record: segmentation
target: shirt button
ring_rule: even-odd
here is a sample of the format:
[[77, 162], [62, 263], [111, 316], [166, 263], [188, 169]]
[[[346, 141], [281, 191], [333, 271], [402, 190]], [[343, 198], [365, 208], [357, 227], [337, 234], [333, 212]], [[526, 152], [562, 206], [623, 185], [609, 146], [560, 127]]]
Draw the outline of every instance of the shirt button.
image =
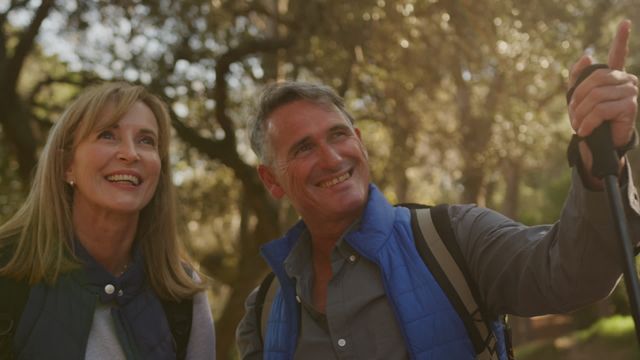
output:
[[105, 286], [104, 290], [106, 294], [110, 295], [114, 293], [115, 292], [115, 288], [114, 285], [110, 284], [109, 284]]
[[338, 339], [337, 343], [339, 347], [343, 347], [346, 346], [346, 340], [341, 338], [342, 339]]
[[357, 259], [357, 256], [355, 255], [351, 255], [348, 257], [348, 261], [351, 263], [355, 263]]
[[124, 293], [123, 290], [119, 290], [117, 294], [119, 297], [123, 296]]

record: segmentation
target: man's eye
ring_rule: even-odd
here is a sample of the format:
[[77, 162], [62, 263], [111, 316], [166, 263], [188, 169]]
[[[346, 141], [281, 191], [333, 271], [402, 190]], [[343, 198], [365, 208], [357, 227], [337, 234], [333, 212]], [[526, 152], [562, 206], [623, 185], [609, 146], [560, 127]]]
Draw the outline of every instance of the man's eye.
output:
[[344, 131], [338, 131], [340, 132], [335, 132], [334, 134], [334, 138], [338, 138], [346, 136], [348, 134]]
[[295, 155], [299, 155], [307, 152], [311, 150], [314, 147], [310, 144], [303, 144], [299, 146], [298, 146], [295, 152]]
[[348, 131], [344, 130], [338, 130], [331, 133], [331, 138], [334, 140], [341, 139], [350, 135], [350, 134]]

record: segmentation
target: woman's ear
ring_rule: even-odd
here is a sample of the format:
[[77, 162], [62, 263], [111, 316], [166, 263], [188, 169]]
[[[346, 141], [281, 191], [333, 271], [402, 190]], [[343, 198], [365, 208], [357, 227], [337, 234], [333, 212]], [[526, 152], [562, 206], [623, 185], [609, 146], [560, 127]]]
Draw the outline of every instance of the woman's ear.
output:
[[75, 183], [75, 176], [73, 172], [73, 164], [70, 160], [65, 171], [64, 177], [64, 181], [71, 185], [73, 187]]

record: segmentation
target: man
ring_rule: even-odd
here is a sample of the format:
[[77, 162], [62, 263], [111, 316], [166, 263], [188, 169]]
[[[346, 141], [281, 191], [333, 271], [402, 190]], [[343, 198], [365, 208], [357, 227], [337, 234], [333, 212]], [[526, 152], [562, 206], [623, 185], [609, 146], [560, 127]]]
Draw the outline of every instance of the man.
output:
[[[263, 344], [259, 336], [255, 310], [256, 290], [247, 298], [247, 313], [237, 329], [238, 345], [242, 359], [475, 359], [474, 349], [457, 313], [415, 250], [408, 209], [390, 205], [370, 180], [367, 153], [358, 130], [339, 97], [326, 87], [295, 83], [271, 85], [265, 92], [252, 131], [252, 146], [260, 160], [258, 172], [266, 188], [277, 199], [287, 197], [302, 218], [283, 238], [267, 243], [261, 251], [280, 284], [280, 291], [274, 299]], [[559, 222], [554, 225], [526, 227], [490, 210], [468, 205], [449, 206], [449, 215], [455, 235], [484, 301], [492, 314], [510, 313], [525, 316], [568, 311], [605, 297], [613, 289], [622, 272], [612, 223], [606, 212], [606, 201], [601, 182], [590, 175], [591, 157], [590, 150], [580, 142], [581, 171], [574, 170], [572, 186]], [[633, 142], [636, 112], [637, 78], [623, 71], [630, 22], [625, 21], [620, 26], [610, 52], [608, 69], [598, 70], [575, 89], [569, 108], [572, 126], [580, 136], [586, 136], [605, 119], [611, 119], [614, 144], [618, 149]], [[625, 158], [620, 158], [621, 179], [633, 235], [640, 234], [638, 206]], [[573, 67], [571, 81], [592, 61], [585, 57]], [[507, 357], [502, 349], [500, 359]]]

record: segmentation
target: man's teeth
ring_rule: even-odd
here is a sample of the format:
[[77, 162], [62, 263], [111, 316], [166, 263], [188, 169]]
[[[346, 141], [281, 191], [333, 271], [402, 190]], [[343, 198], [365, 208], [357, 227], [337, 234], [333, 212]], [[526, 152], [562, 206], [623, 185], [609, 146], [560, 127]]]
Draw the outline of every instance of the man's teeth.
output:
[[107, 177], [107, 181], [108, 180], [112, 182], [129, 182], [133, 184], [133, 185], [137, 185], [140, 183], [140, 179], [137, 177], [132, 175], [124, 174], [118, 174], [116, 175], [112, 175]]
[[350, 178], [351, 174], [348, 172], [340, 176], [320, 184], [320, 187], [327, 188], [333, 186], [346, 180]]

